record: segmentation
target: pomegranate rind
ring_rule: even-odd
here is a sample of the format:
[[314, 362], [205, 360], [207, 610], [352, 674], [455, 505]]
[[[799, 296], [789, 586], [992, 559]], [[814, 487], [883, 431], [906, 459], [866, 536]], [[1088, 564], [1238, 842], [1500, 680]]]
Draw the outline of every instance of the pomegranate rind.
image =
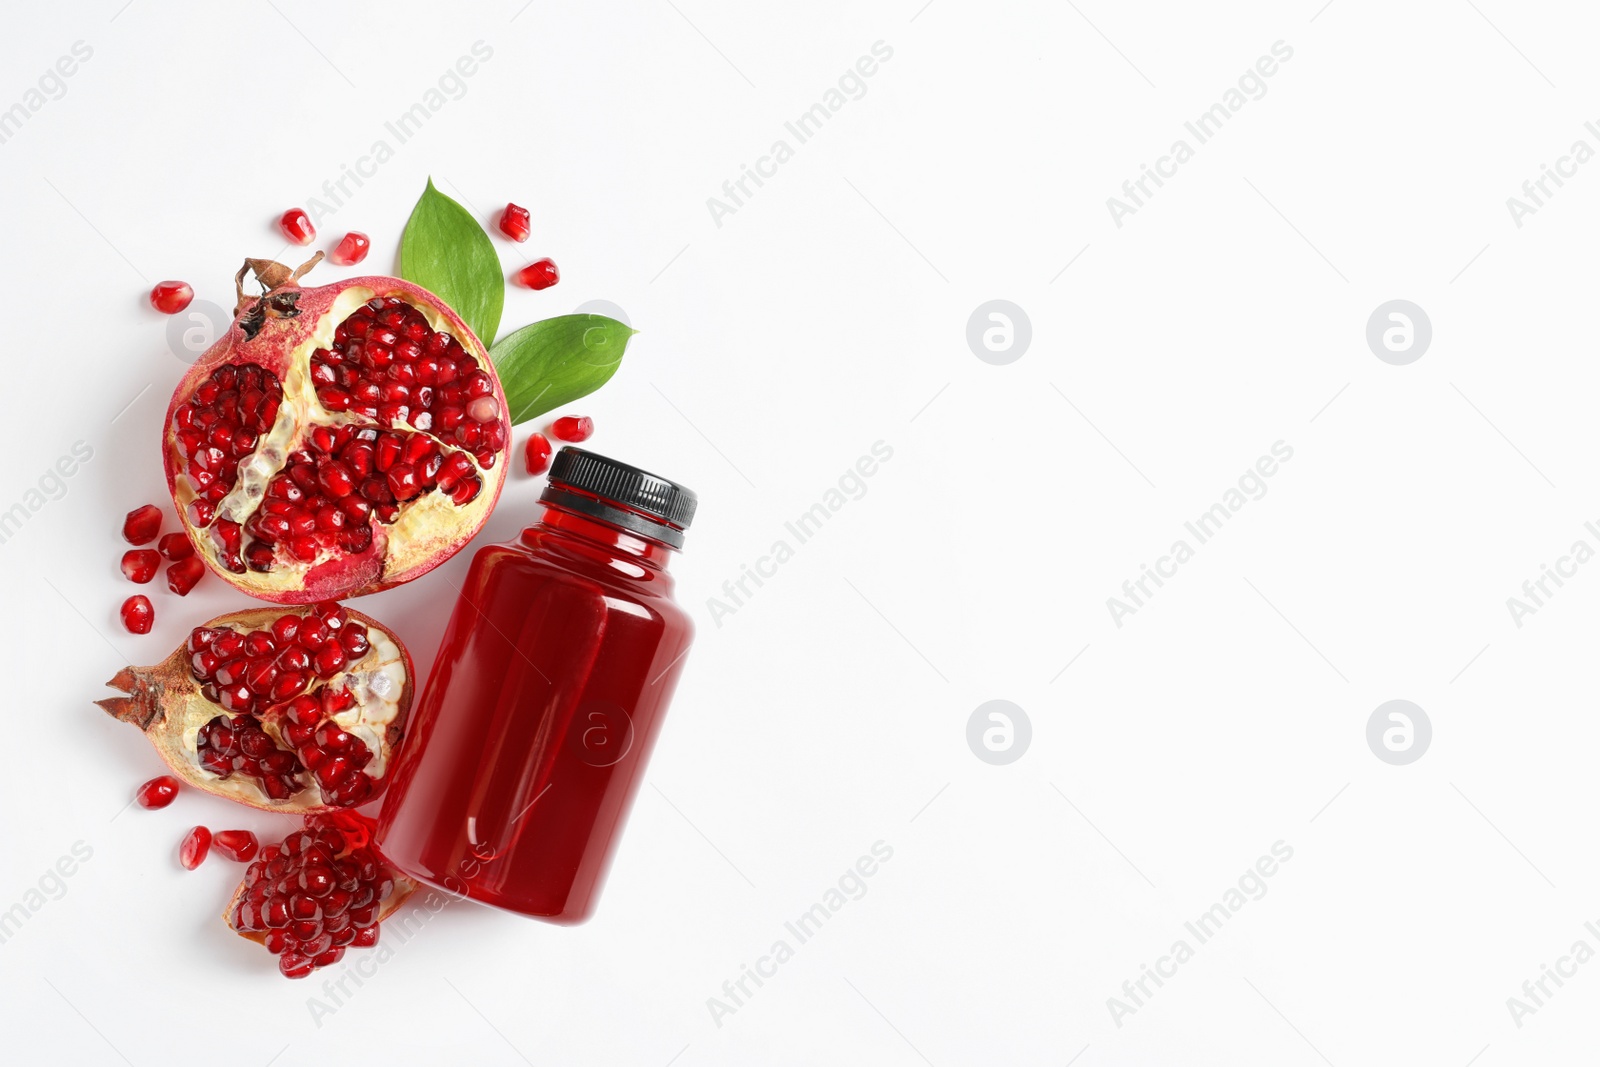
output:
[[[269, 798], [254, 778], [239, 773], [223, 779], [200, 766], [196, 742], [199, 728], [216, 716], [230, 714], [222, 707], [204, 698], [190, 670], [190, 652], [182, 644], [165, 661], [151, 667], [125, 667], [107, 685], [130, 695], [99, 700], [96, 704], [117, 719], [140, 728], [163, 761], [185, 785], [261, 810], [298, 814], [347, 811], [342, 807], [326, 804], [314, 776], [307, 774], [307, 786], [283, 801]], [[409, 651], [397, 635], [370, 617], [345, 605], [349, 621], [366, 626], [370, 635], [382, 635], [395, 649], [405, 677], [400, 692], [393, 700], [397, 711], [384, 723], [378, 749], [367, 769], [371, 773], [374, 799], [385, 789], [415, 692], [415, 670]], [[268, 628], [275, 619], [298, 609], [258, 608], [221, 615], [203, 624], [210, 628], [232, 627], [246, 632]], [[374, 640], [368, 654], [321, 684], [337, 687], [346, 676], [386, 661], [379, 642]], [[351, 733], [356, 728], [340, 723]]]
[[[162, 453], [165, 472], [181, 526], [207, 567], [229, 584], [254, 597], [282, 604], [301, 604], [370, 594], [414, 580], [451, 558], [482, 528], [500, 495], [509, 467], [511, 423], [507, 399], [486, 348], [461, 318], [432, 292], [398, 278], [363, 276], [320, 287], [298, 290], [291, 284], [272, 289], [273, 294], [294, 294], [294, 317], [266, 314], [253, 336], [245, 329], [253, 305], [246, 305], [225, 334], [191, 368], [176, 389], [164, 420]], [[419, 310], [433, 330], [449, 332], [489, 376], [505, 427], [507, 443], [488, 470], [473, 462], [483, 489], [466, 505], [456, 505], [444, 492], [428, 492], [403, 505], [395, 524], [373, 523], [372, 545], [363, 553], [340, 552], [307, 564], [280, 558], [270, 571], [230, 572], [207, 528], [193, 525], [187, 506], [197, 498], [186, 474], [173, 418], [203, 383], [222, 366], [256, 364], [276, 375], [284, 391], [277, 422], [269, 436], [240, 467], [261, 463], [261, 484], [283, 468], [287, 455], [302, 446], [314, 425], [380, 426], [374, 421], [322, 408], [309, 373], [311, 353], [331, 346], [337, 325], [370, 299], [398, 297]], [[416, 432], [404, 421], [393, 424], [396, 430]]]

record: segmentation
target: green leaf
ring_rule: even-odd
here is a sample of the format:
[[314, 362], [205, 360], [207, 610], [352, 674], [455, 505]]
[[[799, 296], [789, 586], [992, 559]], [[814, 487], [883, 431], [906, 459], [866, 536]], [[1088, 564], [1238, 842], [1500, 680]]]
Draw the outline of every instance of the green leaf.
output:
[[451, 307], [487, 347], [493, 344], [502, 314], [505, 286], [499, 258], [487, 234], [473, 216], [457, 202], [437, 191], [430, 178], [406, 225], [400, 245], [399, 276], [432, 292]]
[[593, 314], [572, 314], [535, 322], [509, 334], [491, 348], [490, 353], [506, 394], [513, 424], [519, 424], [593, 392], [607, 382], [617, 370], [628, 341], [637, 331], [614, 319]]

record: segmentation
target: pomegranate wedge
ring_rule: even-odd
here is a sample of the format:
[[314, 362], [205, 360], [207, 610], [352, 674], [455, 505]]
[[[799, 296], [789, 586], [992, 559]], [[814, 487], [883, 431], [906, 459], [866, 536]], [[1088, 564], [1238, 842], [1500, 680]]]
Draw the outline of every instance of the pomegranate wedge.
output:
[[125, 668], [107, 684], [130, 695], [96, 702], [117, 719], [138, 726], [176, 776], [188, 785], [265, 810], [302, 812], [355, 807], [381, 793], [413, 695], [413, 667], [401, 641], [369, 617], [332, 602], [293, 609], [255, 609], [223, 615], [193, 630], [187, 642], [156, 667]]

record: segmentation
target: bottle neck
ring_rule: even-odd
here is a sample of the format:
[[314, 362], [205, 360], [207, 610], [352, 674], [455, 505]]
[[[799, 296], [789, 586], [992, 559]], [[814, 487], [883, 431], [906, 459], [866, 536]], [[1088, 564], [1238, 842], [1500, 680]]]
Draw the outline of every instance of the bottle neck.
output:
[[625, 555], [656, 569], [665, 570], [669, 565], [675, 550], [662, 542], [631, 532], [598, 518], [583, 514], [550, 501], [543, 501], [540, 506], [544, 509], [543, 513], [525, 535], [541, 527], [585, 540], [621, 555]]

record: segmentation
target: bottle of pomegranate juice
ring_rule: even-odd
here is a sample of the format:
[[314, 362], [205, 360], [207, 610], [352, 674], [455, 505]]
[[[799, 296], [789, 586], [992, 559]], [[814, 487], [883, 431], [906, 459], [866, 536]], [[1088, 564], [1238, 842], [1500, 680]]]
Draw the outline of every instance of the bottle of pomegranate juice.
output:
[[457, 895], [556, 923], [578, 923], [589, 917], [691, 641], [693, 625], [674, 601], [667, 566], [694, 514], [697, 498], [687, 487], [585, 450], [566, 446], [553, 461], [540, 518], [514, 541], [480, 549], [471, 564], [429, 680], [416, 708], [379, 819], [377, 839], [384, 855], [408, 874]]

